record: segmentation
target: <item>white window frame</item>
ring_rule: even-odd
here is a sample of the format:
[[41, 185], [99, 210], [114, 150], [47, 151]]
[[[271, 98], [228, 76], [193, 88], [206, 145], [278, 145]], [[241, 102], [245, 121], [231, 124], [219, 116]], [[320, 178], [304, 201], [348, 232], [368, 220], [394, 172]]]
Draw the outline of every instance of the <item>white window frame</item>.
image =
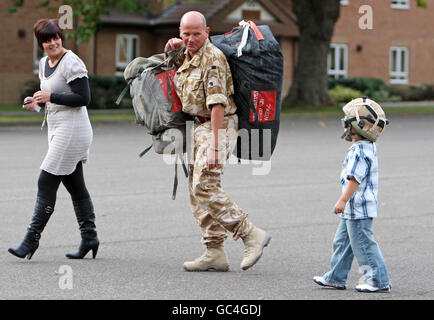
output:
[[332, 77], [337, 78], [342, 77], [347, 78], [348, 72], [348, 45], [346, 44], [337, 44], [332, 43], [331, 45], [330, 43], [330, 49], [334, 49], [335, 51], [335, 62], [334, 60], [335, 67], [340, 65], [340, 57], [341, 49], [344, 49], [344, 57], [343, 62], [344, 64], [343, 69], [331, 69], [331, 55], [329, 52], [327, 59], [328, 75]]
[[[394, 46], [390, 48], [390, 53], [389, 57], [390, 63], [389, 62], [390, 84], [408, 84], [409, 76], [409, 51], [408, 47], [402, 47]], [[395, 70], [400, 70], [402, 71], [392, 71], [393, 57], [393, 52], [396, 51], [396, 59], [395, 64], [396, 62]], [[402, 61], [402, 52], [405, 53], [404, 57], [404, 61]], [[403, 62], [404, 64], [404, 72], [401, 67]]]
[[39, 63], [42, 57], [44, 57], [47, 55], [43, 49], [42, 52], [42, 56], [39, 55], [41, 51], [41, 50], [39, 47], [37, 39], [34, 35], [33, 37], [34, 38], [33, 49], [33, 70], [34, 74], [38, 75], [39, 73]]
[[[119, 71], [118, 69], [120, 69], [124, 70], [130, 61], [131, 62], [134, 58], [139, 56], [140, 46], [140, 39], [139, 35], [133, 34], [117, 34], [116, 37], [116, 62], [115, 69], [116, 67], [115, 75], [119, 76], [123, 76], [123, 71]], [[127, 60], [129, 61], [125, 62], [119, 61], [120, 45], [123, 38], [127, 38], [127, 46], [126, 50]], [[132, 48], [133, 41], [133, 39], [137, 40], [136, 41], [136, 52], [132, 53], [133, 47]]]
[[344, 6], [348, 6], [349, 4], [349, 0], [340, 0], [340, 5]]
[[391, 8], [394, 9], [401, 9], [406, 10], [410, 9], [410, 0], [391, 0]]

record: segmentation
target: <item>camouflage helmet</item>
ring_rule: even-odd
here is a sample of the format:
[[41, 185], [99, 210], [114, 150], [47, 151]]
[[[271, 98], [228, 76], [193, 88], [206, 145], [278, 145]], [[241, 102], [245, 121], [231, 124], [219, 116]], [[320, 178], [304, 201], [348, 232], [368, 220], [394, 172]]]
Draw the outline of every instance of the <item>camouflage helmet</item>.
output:
[[365, 97], [354, 99], [342, 107], [346, 117], [343, 119], [344, 127], [348, 127], [345, 134], [341, 137], [348, 141], [351, 141], [351, 127], [355, 128], [358, 134], [364, 138], [368, 139], [370, 141], [375, 142], [388, 124], [389, 124], [389, 120], [386, 119], [385, 113], [379, 104], [372, 100]]

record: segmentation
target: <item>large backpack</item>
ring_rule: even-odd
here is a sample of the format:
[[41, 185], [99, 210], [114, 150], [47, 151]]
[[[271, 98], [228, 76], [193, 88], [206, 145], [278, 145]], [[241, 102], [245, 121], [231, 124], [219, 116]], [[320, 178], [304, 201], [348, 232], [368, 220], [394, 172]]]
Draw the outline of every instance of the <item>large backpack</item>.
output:
[[192, 120], [192, 117], [182, 111], [182, 105], [180, 100], [176, 93], [173, 79], [176, 72], [176, 67], [170, 67], [172, 60], [183, 50], [183, 46], [179, 50], [171, 52], [166, 60], [164, 54], [158, 54], [147, 58], [139, 57], [130, 62], [127, 66], [124, 72], [124, 77], [128, 84], [115, 103], [119, 104], [129, 87], [129, 89], [136, 118], [136, 123], [144, 126], [152, 138], [153, 143], [138, 155], [141, 157], [145, 154], [153, 147], [155, 152], [159, 154], [176, 154], [175, 165], [175, 174], [173, 192], [172, 198], [175, 199], [178, 181], [177, 174], [177, 167], [178, 159], [181, 160], [186, 177], [188, 177], [188, 172], [184, 160], [184, 154], [186, 151], [186, 120]]
[[241, 21], [239, 26], [234, 28], [228, 33], [211, 37], [211, 42], [225, 54], [230, 67], [234, 84], [234, 100], [237, 107], [237, 113], [239, 121], [239, 133], [237, 145], [233, 153], [240, 159], [269, 161], [276, 145], [280, 121], [282, 84], [283, 80], [283, 57], [279, 44], [274, 37], [269, 27], [265, 25], [257, 26], [251, 21], [246, 22]]

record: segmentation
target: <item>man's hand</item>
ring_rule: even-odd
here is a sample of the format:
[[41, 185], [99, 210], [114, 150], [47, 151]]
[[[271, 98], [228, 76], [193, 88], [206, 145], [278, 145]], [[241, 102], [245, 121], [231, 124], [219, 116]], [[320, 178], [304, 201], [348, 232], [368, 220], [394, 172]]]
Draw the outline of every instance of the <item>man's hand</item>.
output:
[[181, 39], [177, 38], [171, 38], [166, 44], [164, 50], [166, 53], [171, 51], [179, 49], [183, 43], [183, 42]]
[[212, 170], [220, 164], [219, 153], [219, 152], [211, 148], [208, 148], [207, 151], [207, 160], [206, 162], [208, 170]]
[[50, 92], [42, 91], [37, 91], [33, 96], [33, 100], [38, 103], [43, 103], [50, 102], [50, 98], [51, 94]]

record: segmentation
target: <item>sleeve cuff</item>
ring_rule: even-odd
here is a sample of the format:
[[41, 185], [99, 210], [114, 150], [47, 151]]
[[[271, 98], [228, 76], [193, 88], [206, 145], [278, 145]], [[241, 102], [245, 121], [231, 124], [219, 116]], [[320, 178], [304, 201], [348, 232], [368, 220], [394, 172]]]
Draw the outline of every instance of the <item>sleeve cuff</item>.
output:
[[214, 95], [208, 95], [206, 103], [208, 110], [211, 110], [211, 106], [215, 104], [222, 104], [225, 108], [228, 104], [228, 100], [226, 96], [222, 94], [212, 94]]
[[88, 74], [85, 72], [77, 74], [76, 74], [71, 77], [66, 81], [67, 83], [68, 84], [74, 80], [76, 79], [85, 77], [88, 78]]
[[350, 180], [352, 179], [350, 178], [354, 178], [360, 185], [362, 182], [363, 178], [355, 175], [347, 175], [346, 179], [349, 181]]

